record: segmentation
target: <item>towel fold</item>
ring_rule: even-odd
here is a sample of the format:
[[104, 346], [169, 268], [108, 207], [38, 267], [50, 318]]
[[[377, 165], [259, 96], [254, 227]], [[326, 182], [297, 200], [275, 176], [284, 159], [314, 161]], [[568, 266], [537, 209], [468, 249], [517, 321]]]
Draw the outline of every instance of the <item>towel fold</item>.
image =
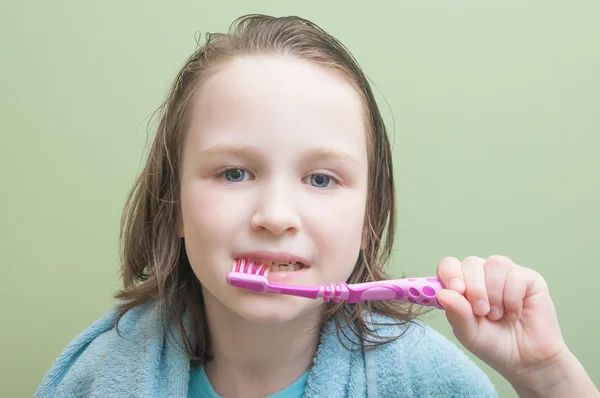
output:
[[[371, 349], [347, 350], [336, 335], [333, 321], [324, 325], [316, 355], [309, 373], [304, 396], [308, 398], [339, 397], [475, 397], [482, 398], [498, 396], [488, 377], [455, 345], [427, 325], [417, 321], [410, 326], [380, 326], [377, 330], [382, 337], [396, 335], [404, 331], [404, 335], [393, 342]], [[63, 351], [45, 375], [35, 394], [35, 398], [58, 397], [120, 397], [187, 397], [190, 369], [189, 358], [163, 326], [163, 321], [157, 306], [151, 303], [129, 310], [119, 322], [119, 335], [115, 329], [116, 311], [112, 309], [73, 340]], [[393, 321], [375, 313], [371, 320], [379, 324]], [[358, 342], [357, 338], [348, 332], [348, 339]]]

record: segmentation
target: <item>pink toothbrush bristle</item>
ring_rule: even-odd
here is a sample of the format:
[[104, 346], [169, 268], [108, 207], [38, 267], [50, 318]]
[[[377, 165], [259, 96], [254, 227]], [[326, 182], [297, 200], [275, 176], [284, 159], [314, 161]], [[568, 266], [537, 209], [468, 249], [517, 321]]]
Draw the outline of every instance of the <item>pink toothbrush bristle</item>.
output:
[[258, 275], [266, 277], [269, 271], [269, 267], [267, 265], [257, 262], [253, 260], [249, 260], [244, 258], [238, 258], [234, 263], [232, 267], [232, 272], [238, 272]]

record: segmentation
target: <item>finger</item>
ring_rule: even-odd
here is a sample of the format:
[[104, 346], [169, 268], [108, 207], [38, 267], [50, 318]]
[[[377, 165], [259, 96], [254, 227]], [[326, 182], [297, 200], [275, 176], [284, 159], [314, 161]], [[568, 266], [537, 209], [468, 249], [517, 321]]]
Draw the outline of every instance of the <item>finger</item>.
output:
[[488, 298], [485, 277], [485, 273], [484, 266], [485, 260], [479, 257], [471, 256], [463, 260], [462, 265], [462, 270], [466, 288], [465, 293], [468, 300], [471, 304], [474, 313], [479, 316], [486, 316], [489, 312], [490, 308]]
[[465, 290], [465, 285], [460, 260], [454, 257], [446, 257], [439, 262], [437, 268], [437, 274], [445, 288], [453, 290], [461, 294], [463, 294]]
[[517, 266], [509, 271], [506, 277], [506, 281], [504, 289], [504, 306], [506, 313], [506, 318], [511, 321], [515, 322], [520, 319], [524, 303], [524, 300], [547, 288], [547, 285], [539, 273], [528, 268]]
[[491, 256], [485, 260], [484, 269], [487, 293], [490, 307], [490, 311], [487, 316], [490, 320], [495, 321], [500, 320], [503, 316], [505, 312], [504, 297], [504, 292], [508, 272], [518, 266], [509, 258], [502, 256]]
[[457, 339], [467, 348], [472, 346], [477, 332], [478, 326], [477, 320], [473, 312], [471, 305], [465, 297], [457, 292], [449, 289], [443, 289], [437, 292], [436, 297], [445, 310], [446, 316], [450, 324]]

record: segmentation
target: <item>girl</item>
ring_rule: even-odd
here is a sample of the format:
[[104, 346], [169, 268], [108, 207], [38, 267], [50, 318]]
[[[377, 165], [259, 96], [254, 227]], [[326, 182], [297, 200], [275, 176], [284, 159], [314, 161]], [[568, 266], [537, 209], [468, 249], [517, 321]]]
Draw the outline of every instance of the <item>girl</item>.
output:
[[[288, 296], [260, 295], [228, 286], [225, 277], [235, 259], [248, 257], [271, 265], [270, 280], [311, 286], [338, 280], [356, 283], [388, 279], [382, 268], [390, 254], [395, 222], [395, 201], [390, 148], [385, 127], [367, 80], [355, 60], [339, 42], [310, 22], [299, 18], [276, 18], [254, 15], [239, 19], [228, 34], [212, 34], [184, 65], [161, 109], [162, 115], [147, 163], [131, 193], [124, 214], [122, 231], [124, 288], [117, 296], [123, 303], [82, 333], [65, 349], [39, 386], [37, 396], [150, 397], [398, 397], [489, 397], [498, 395], [487, 377], [462, 351], [416, 318], [424, 309], [391, 301], [376, 301], [353, 305], [334, 304]], [[457, 338], [464, 346], [507, 378], [521, 396], [592, 396], [599, 393], [563, 341], [547, 285], [540, 275], [501, 256], [485, 259], [470, 257], [462, 261], [450, 257], [439, 262], [437, 273], [446, 288], [437, 294]]]

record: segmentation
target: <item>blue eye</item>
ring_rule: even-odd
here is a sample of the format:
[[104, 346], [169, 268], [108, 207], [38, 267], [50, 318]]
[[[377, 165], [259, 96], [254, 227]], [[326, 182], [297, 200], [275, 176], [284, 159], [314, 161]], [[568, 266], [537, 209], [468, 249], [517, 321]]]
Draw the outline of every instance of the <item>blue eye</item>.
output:
[[244, 170], [239, 168], [232, 168], [224, 171], [222, 174], [228, 182], [242, 182], [247, 174], [248, 173]]
[[324, 188], [328, 187], [330, 182], [331, 182], [331, 177], [328, 176], [323, 174], [315, 174], [310, 176], [310, 182], [312, 186], [319, 188]]

